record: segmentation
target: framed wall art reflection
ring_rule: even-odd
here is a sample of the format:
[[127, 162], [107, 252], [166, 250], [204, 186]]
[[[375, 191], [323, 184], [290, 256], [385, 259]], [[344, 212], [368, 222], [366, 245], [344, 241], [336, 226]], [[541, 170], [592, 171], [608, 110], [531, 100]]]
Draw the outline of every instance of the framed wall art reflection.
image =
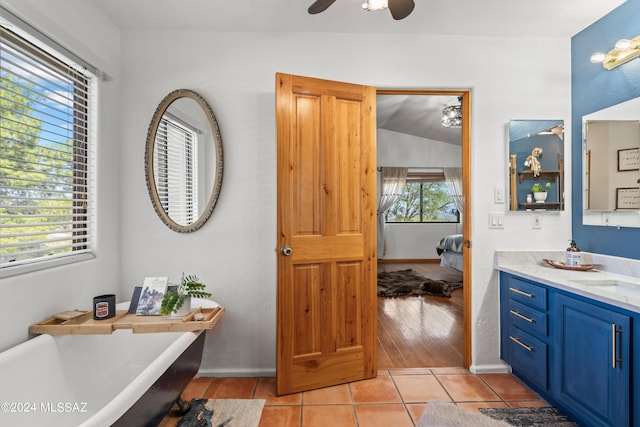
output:
[[634, 171], [640, 170], [640, 148], [631, 148], [627, 149], [618, 150], [618, 171]]
[[616, 188], [616, 210], [640, 210], [640, 188]]

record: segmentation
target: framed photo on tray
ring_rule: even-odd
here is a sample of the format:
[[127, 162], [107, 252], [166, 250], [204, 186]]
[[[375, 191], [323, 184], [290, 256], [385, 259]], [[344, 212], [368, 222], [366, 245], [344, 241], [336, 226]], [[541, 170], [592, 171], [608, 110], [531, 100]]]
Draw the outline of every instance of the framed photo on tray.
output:
[[629, 171], [640, 170], [640, 148], [630, 148], [628, 149], [624, 149], [618, 150], [618, 171]]
[[141, 290], [136, 311], [136, 315], [160, 315], [161, 303], [167, 288], [168, 278], [166, 277], [145, 277]]

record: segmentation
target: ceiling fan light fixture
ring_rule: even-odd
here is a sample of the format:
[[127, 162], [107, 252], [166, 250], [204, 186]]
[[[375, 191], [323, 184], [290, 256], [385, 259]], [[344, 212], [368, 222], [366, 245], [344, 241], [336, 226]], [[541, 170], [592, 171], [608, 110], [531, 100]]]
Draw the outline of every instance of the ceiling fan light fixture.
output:
[[[445, 107], [442, 112], [441, 124], [446, 127], [451, 128], [456, 128], [461, 127], [462, 123], [462, 115], [461, 104], [457, 105], [453, 105]], [[461, 102], [461, 97], [459, 97], [457, 101]]]
[[364, 10], [371, 11], [387, 9], [388, 7], [388, 0], [367, 0], [362, 6]]

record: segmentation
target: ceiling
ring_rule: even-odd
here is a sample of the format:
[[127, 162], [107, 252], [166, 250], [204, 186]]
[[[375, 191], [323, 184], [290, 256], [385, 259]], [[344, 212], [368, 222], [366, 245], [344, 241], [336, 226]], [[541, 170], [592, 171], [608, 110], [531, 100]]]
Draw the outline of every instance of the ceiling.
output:
[[460, 35], [527, 36], [572, 36], [624, 2], [624, 0], [498, 0], [483, 1], [475, 0], [435, 1], [416, 0], [415, 10], [409, 17], [400, 21], [393, 20], [388, 10], [369, 12], [362, 9], [363, 0], [338, 0], [322, 14], [309, 15], [306, 10], [314, 0], [93, 0], [89, 0], [123, 30], [194, 30], [248, 32], [326, 32], [349, 33], [384, 33]]
[[378, 128], [451, 144], [461, 145], [461, 128], [448, 128], [440, 124], [443, 108], [450, 105], [459, 105], [458, 98], [454, 96], [434, 95], [385, 95], [377, 95], [377, 124]]
[[[528, 36], [571, 37], [625, 1], [623, 0], [498, 0], [483, 1], [475, 0], [433, 1], [417, 0], [413, 14], [401, 21], [393, 20], [388, 10], [372, 12], [364, 11], [361, 6], [363, 0], [338, 0], [324, 12], [316, 15], [308, 15], [307, 10], [314, 0], [89, 0], [122, 30], [176, 30], [238, 32], [285, 32], [380, 33], [523, 37]], [[457, 103], [457, 97], [422, 95], [390, 95], [377, 98], [378, 127], [401, 133], [454, 144], [461, 144], [461, 130], [440, 126], [441, 111], [445, 106]]]

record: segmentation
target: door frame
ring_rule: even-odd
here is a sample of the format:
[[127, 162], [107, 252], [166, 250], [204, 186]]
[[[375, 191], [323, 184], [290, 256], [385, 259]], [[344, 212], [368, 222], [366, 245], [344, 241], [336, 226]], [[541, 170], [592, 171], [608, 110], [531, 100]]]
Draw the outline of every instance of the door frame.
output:
[[462, 125], [461, 129], [462, 147], [462, 183], [464, 199], [463, 218], [463, 238], [464, 244], [463, 259], [463, 366], [467, 369], [471, 366], [472, 358], [472, 330], [471, 326], [472, 300], [472, 277], [471, 270], [472, 266], [471, 221], [471, 142], [470, 138], [471, 118], [471, 93], [470, 89], [458, 90], [423, 90], [417, 89], [413, 90], [399, 89], [376, 89], [376, 95], [432, 95], [457, 96], [462, 97]]

